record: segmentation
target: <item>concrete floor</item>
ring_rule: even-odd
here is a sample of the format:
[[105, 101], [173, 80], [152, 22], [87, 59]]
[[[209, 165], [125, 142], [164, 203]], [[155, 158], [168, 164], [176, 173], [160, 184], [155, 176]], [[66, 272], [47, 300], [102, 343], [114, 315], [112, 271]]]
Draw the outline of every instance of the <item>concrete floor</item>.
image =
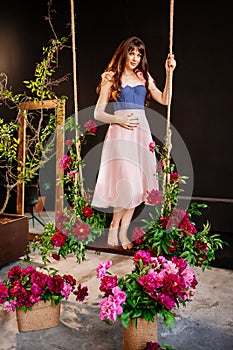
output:
[[[123, 349], [122, 327], [120, 322], [111, 325], [99, 319], [99, 310], [98, 306], [99, 300], [99, 281], [96, 277], [96, 267], [102, 260], [110, 259], [114, 262], [111, 270], [120, 276], [132, 269], [132, 257], [107, 253], [96, 254], [93, 250], [86, 250], [86, 260], [79, 265], [71, 254], [66, 260], [52, 262], [49, 266], [57, 268], [62, 273], [70, 273], [81, 283], [88, 286], [89, 294], [85, 302], [80, 303], [71, 298], [62, 302], [60, 322], [58, 327], [32, 332], [18, 332], [15, 314], [10, 314], [0, 309], [0, 350], [75, 350], [79, 349], [98, 350], [118, 350]], [[169, 344], [177, 350], [233, 350], [233, 270], [213, 267], [212, 269], [202, 272], [200, 268], [194, 269], [199, 282], [194, 299], [186, 308], [181, 307], [176, 313], [176, 324], [171, 331], [164, 326], [160, 318], [158, 325], [159, 342]], [[15, 264], [26, 265], [21, 258], [13, 263], [0, 268], [0, 277], [5, 278], [10, 267]], [[40, 257], [34, 253], [31, 265], [38, 266], [42, 265]]]

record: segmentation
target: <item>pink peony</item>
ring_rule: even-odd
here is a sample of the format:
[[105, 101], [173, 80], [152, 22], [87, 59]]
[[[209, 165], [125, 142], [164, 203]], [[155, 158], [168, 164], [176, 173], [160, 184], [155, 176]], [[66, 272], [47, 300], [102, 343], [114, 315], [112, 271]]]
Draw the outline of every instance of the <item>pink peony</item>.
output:
[[93, 133], [95, 133], [97, 129], [97, 124], [92, 120], [88, 120], [85, 124], [84, 122], [84, 127], [86, 128], [88, 132]]
[[132, 239], [135, 243], [136, 244], [141, 244], [143, 241], [143, 239], [145, 232], [143, 229], [139, 227], [135, 227], [133, 230], [132, 235]]
[[149, 149], [151, 152], [155, 152], [155, 149], [156, 143], [157, 142], [153, 141], [149, 143]]
[[76, 220], [74, 227], [72, 231], [77, 238], [81, 240], [84, 239], [88, 238], [88, 236], [90, 229], [90, 225], [83, 223], [78, 220]]
[[60, 158], [59, 162], [60, 160], [60, 167], [64, 170], [65, 170], [71, 167], [72, 160], [70, 156], [68, 155], [64, 155]]
[[106, 275], [106, 271], [112, 264], [113, 263], [109, 260], [105, 261], [104, 261], [100, 263], [96, 269], [98, 279], [99, 278], [101, 278], [105, 276]]
[[147, 191], [147, 201], [149, 204], [157, 206], [157, 205], [161, 203], [163, 199], [159, 190], [156, 190], [152, 189], [151, 191]]

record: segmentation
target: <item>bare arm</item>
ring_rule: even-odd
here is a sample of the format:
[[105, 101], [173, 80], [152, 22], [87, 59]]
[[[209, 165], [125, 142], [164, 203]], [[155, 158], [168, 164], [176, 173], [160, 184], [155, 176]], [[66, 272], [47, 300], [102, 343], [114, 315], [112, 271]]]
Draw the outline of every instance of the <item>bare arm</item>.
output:
[[134, 116], [130, 115], [113, 115], [106, 112], [105, 111], [106, 108], [109, 101], [110, 91], [112, 84], [111, 76], [111, 72], [109, 73], [103, 73], [102, 77], [102, 81], [100, 94], [94, 111], [94, 117], [95, 119], [105, 123], [116, 123], [126, 128], [131, 130], [132, 129], [136, 126], [138, 125], [137, 120], [139, 119]]
[[169, 100], [168, 91], [170, 82], [169, 81], [170, 76], [170, 72], [174, 70], [176, 66], [176, 62], [174, 59], [174, 55], [171, 55], [169, 54], [165, 64], [166, 74], [166, 78], [165, 85], [163, 91], [159, 91], [161, 90], [157, 88], [152, 77], [150, 75], [149, 78], [149, 87], [148, 85], [151, 95], [151, 97], [156, 101], [164, 105], [167, 105]]

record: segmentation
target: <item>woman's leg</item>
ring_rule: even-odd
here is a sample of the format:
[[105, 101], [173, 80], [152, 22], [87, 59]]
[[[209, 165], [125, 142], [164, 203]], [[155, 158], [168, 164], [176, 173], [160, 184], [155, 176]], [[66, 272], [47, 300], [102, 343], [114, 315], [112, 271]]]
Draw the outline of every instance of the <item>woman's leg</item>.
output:
[[119, 234], [119, 238], [123, 249], [129, 249], [133, 248], [133, 243], [128, 240], [127, 233], [128, 229], [133, 216], [135, 208], [131, 208], [129, 209], [125, 209], [121, 221], [121, 226]]
[[118, 231], [120, 224], [122, 218], [126, 210], [127, 209], [119, 208], [114, 208], [112, 220], [110, 225], [108, 235], [108, 239], [107, 243], [112, 246], [117, 246], [119, 245], [118, 238]]

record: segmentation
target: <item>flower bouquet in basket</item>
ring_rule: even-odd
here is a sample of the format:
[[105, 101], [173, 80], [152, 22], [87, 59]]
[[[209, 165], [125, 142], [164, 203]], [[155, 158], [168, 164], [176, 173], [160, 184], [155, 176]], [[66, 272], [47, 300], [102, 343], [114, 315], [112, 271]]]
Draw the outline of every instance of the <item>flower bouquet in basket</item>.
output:
[[16, 312], [19, 331], [29, 331], [54, 327], [58, 325], [60, 314], [60, 307], [62, 299], [67, 300], [72, 293], [76, 297], [76, 301], [83, 301], [88, 294], [88, 290], [86, 286], [82, 287], [71, 275], [61, 275], [57, 273], [57, 270], [51, 268], [44, 273], [44, 272], [37, 270], [32, 266], [24, 268], [17, 265], [11, 268], [8, 273], [8, 279], [4, 280], [0, 279], [0, 302], [3, 306], [3, 309], [9, 312]]
[[171, 328], [176, 321], [173, 312], [174, 308], [178, 308], [180, 305], [184, 306], [193, 299], [195, 289], [198, 282], [194, 273], [186, 261], [182, 258], [173, 257], [169, 260], [162, 256], [154, 257], [148, 252], [142, 250], [135, 253], [133, 259], [134, 267], [131, 273], [128, 273], [121, 277], [116, 276], [109, 272], [112, 262], [109, 260], [100, 263], [97, 269], [97, 276], [100, 280], [100, 291], [104, 294], [99, 304], [100, 310], [100, 320], [106, 319], [112, 322], [121, 319], [123, 327], [128, 328], [131, 320], [133, 320], [134, 325], [137, 326], [137, 319], [143, 319], [149, 322], [154, 322], [155, 316], [159, 315], [163, 318], [165, 325]]

